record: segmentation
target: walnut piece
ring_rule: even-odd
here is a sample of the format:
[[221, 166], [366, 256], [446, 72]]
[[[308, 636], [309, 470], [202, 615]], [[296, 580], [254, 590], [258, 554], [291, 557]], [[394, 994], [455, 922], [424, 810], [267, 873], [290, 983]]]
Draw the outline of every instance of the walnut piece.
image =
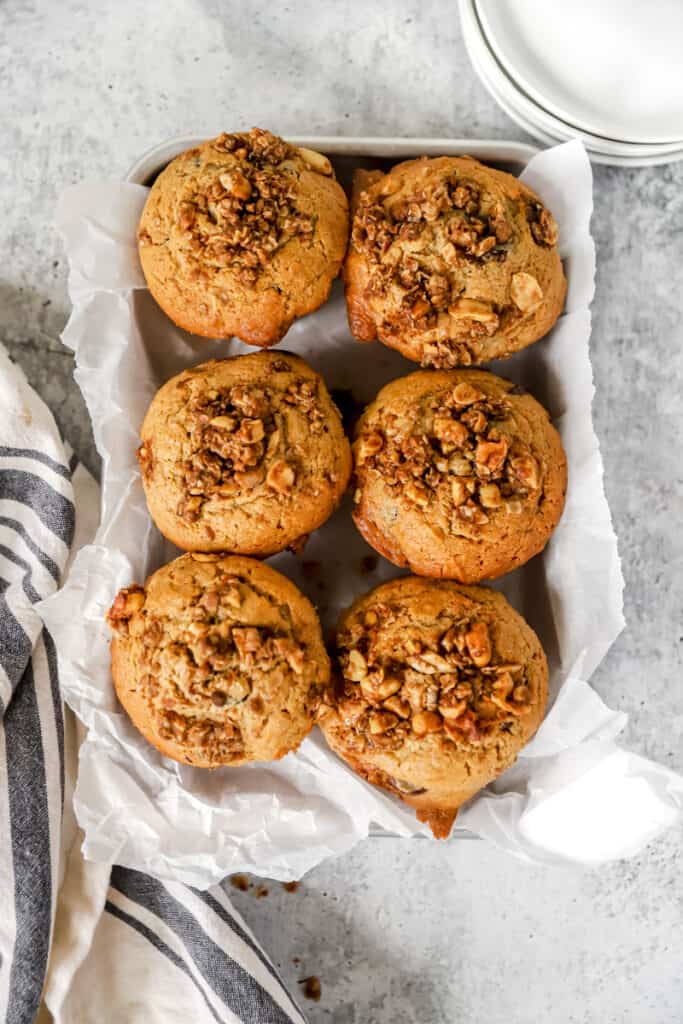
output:
[[553, 217], [547, 209], [539, 201], [532, 201], [527, 204], [527, 217], [532, 235], [537, 244], [549, 247], [556, 245], [558, 240], [558, 227]]
[[398, 716], [390, 712], [372, 712], [369, 718], [369, 730], [372, 735], [381, 735], [392, 729], [398, 724], [399, 720]]
[[443, 727], [443, 721], [441, 717], [438, 713], [429, 711], [422, 711], [414, 715], [411, 720], [412, 731], [418, 736], [422, 737], [428, 734], [441, 731]]
[[147, 481], [151, 476], [154, 469], [154, 456], [151, 441], [144, 441], [138, 448], [136, 452], [136, 456], [140, 465], [142, 475]]
[[333, 171], [332, 166], [328, 158], [319, 152], [303, 147], [299, 147], [298, 152], [304, 161], [316, 172], [326, 176], [333, 176]]
[[266, 478], [267, 485], [281, 495], [288, 496], [291, 494], [295, 481], [295, 471], [285, 460], [277, 460], [269, 469]]
[[540, 470], [537, 462], [531, 455], [514, 457], [510, 461], [510, 468], [513, 475], [532, 491], [538, 488], [540, 480]]
[[506, 458], [509, 448], [509, 444], [506, 438], [501, 438], [494, 441], [486, 440], [479, 440], [477, 444], [475, 455], [475, 461], [478, 468], [485, 469], [490, 475], [501, 469]]
[[448, 307], [448, 312], [451, 318], [457, 321], [471, 321], [481, 324], [488, 335], [492, 335], [499, 326], [499, 317], [488, 303], [466, 298], [461, 298]]
[[468, 406], [484, 400], [486, 396], [478, 389], [472, 385], [466, 382], [460, 382], [453, 390], [453, 400], [458, 405]]
[[356, 457], [357, 461], [364, 461], [379, 452], [384, 445], [384, 439], [380, 433], [376, 432], [372, 432], [362, 435], [356, 449]]
[[108, 623], [113, 630], [124, 635], [128, 633], [128, 624], [130, 619], [143, 608], [145, 601], [145, 593], [143, 588], [137, 585], [133, 585], [119, 591], [107, 615]]
[[485, 623], [479, 622], [473, 625], [465, 635], [466, 645], [473, 662], [477, 667], [482, 667], [488, 665], [491, 659], [491, 644], [488, 629]]
[[219, 182], [228, 194], [239, 200], [244, 201], [250, 198], [252, 191], [251, 185], [243, 173], [238, 170], [233, 170], [219, 175]]
[[525, 313], [530, 312], [540, 304], [543, 298], [543, 293], [538, 282], [534, 276], [525, 272], [519, 272], [512, 276], [510, 288], [510, 294], [513, 301], [520, 310]]

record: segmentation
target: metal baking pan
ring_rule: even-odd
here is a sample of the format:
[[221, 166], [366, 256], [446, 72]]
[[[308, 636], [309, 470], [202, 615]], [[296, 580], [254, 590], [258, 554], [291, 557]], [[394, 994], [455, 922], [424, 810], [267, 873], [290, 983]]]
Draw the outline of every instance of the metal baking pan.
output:
[[[451, 156], [468, 155], [516, 175], [520, 173], [539, 149], [528, 144], [510, 141], [459, 139], [353, 137], [343, 138], [335, 136], [287, 136], [287, 142], [324, 153], [332, 162], [337, 178], [349, 194], [353, 172], [357, 167], [387, 169], [398, 161], [422, 156]], [[149, 149], [136, 160], [125, 175], [125, 181], [149, 187], [173, 157], [213, 136], [211, 132], [173, 137]], [[456, 826], [451, 833], [451, 839], [477, 839], [472, 833]], [[390, 837], [394, 834], [378, 828], [370, 831], [372, 837]], [[412, 368], [406, 365], [406, 373]]]
[[[517, 175], [539, 150], [525, 143], [488, 140], [453, 139], [355, 137], [344, 138], [336, 136], [287, 136], [287, 140], [295, 145], [313, 149], [328, 156], [343, 187], [349, 192], [351, 175], [358, 165], [369, 169], [384, 168], [398, 161], [419, 156], [451, 156], [468, 155]], [[168, 163], [181, 152], [205, 141], [212, 136], [207, 133], [173, 137], [153, 147], [140, 156], [128, 170], [124, 179], [132, 183], [149, 186]]]

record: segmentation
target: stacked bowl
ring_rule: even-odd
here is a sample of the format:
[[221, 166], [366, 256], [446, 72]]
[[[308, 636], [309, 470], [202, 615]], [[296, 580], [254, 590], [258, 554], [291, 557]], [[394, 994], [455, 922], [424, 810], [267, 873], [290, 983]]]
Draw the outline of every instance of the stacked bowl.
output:
[[644, 166], [683, 160], [683, 60], [680, 53], [683, 36], [683, 4], [678, 0], [651, 0], [647, 5], [631, 0], [578, 0], [571, 4], [549, 4], [543, 0], [459, 0], [464, 39], [472, 64], [487, 90], [511, 118], [531, 135], [549, 145], [575, 138], [581, 139], [594, 162], [627, 166]]

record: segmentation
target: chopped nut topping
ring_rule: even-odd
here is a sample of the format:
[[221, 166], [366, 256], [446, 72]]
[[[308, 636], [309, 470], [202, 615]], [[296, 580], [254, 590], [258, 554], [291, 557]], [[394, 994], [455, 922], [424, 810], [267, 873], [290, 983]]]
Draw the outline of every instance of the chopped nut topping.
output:
[[408, 481], [405, 487], [404, 493], [407, 500], [413, 504], [423, 508], [427, 506], [429, 502], [429, 492], [426, 486], [414, 481]]
[[125, 634], [128, 632], [128, 621], [143, 608], [145, 601], [145, 593], [142, 587], [135, 585], [119, 591], [107, 615], [107, 620], [111, 628], [117, 632]]
[[212, 754], [228, 761], [231, 754], [238, 757], [242, 749], [241, 737], [239, 727], [228, 719], [217, 721], [206, 719], [196, 719], [168, 709], [163, 715], [158, 727], [159, 734], [162, 739], [171, 740], [187, 748], [194, 747], [208, 754]]
[[513, 275], [511, 280], [510, 291], [511, 297], [516, 306], [524, 313], [530, 312], [538, 306], [543, 298], [543, 293], [537, 280], [533, 275], [524, 272], [520, 272]]
[[475, 455], [475, 461], [478, 469], [484, 470], [489, 474], [493, 474], [500, 470], [504, 463], [509, 449], [509, 445], [505, 437], [495, 441], [488, 441], [480, 440], [477, 444]]
[[268, 486], [283, 496], [287, 496], [291, 493], [295, 480], [295, 471], [288, 463], [283, 460], [279, 460], [272, 465], [268, 471], [266, 478]]
[[479, 501], [484, 508], [498, 508], [502, 503], [501, 493], [499, 487], [495, 484], [484, 484], [479, 489]]
[[[484, 329], [485, 333], [490, 336], [497, 330], [499, 323], [499, 318], [489, 304], [480, 301], [462, 298], [456, 301], [448, 308], [448, 312], [452, 319], [466, 321], [480, 324]], [[468, 328], [468, 333], [474, 333], [471, 324]]]
[[247, 178], [238, 169], [230, 172], [226, 172], [220, 175], [218, 180], [228, 194], [239, 200], [246, 201], [251, 196], [252, 188]]
[[257, 629], [253, 627], [246, 627], [244, 628], [234, 628], [232, 631], [232, 638], [242, 660], [246, 659], [248, 655], [254, 653], [259, 650], [260, 644], [260, 637]]
[[303, 673], [304, 665], [304, 652], [302, 648], [289, 638], [275, 638], [274, 645], [276, 650], [286, 661], [295, 674], [300, 675]]
[[186, 231], [191, 230], [195, 222], [197, 208], [194, 203], [186, 201], [182, 201], [179, 206], [178, 215], [178, 223], [181, 230]]
[[[397, 715], [399, 718], [404, 719], [410, 717], [411, 711], [410, 704], [394, 694], [383, 702], [383, 707]], [[399, 688], [402, 685], [399, 680]]]
[[137, 450], [136, 456], [140, 465], [142, 476], [147, 480], [152, 475], [154, 467], [154, 459], [151, 440], [141, 444]]
[[348, 677], [356, 681], [360, 681], [364, 679], [367, 674], [367, 664], [365, 659], [361, 653], [356, 650], [352, 650], [349, 655], [347, 669]]
[[360, 752], [375, 748], [398, 750], [411, 736], [417, 739], [440, 734], [449, 742], [472, 744], [484, 743], [501, 726], [508, 728], [528, 711], [532, 697], [522, 665], [497, 658], [488, 624], [481, 619], [456, 621], [449, 618], [432, 630], [417, 631], [398, 623], [390, 606], [377, 604], [355, 619], [337, 639], [342, 676], [342, 691], [337, 698], [338, 711], [347, 728], [346, 740], [350, 750]]
[[372, 712], [369, 717], [369, 730], [372, 735], [380, 735], [385, 733], [392, 729], [398, 724], [399, 720], [398, 716], [390, 712]]
[[490, 639], [486, 623], [480, 622], [474, 624], [471, 628], [465, 635], [465, 639], [469, 653], [474, 664], [478, 667], [482, 667], [488, 665], [491, 659], [491, 646]]
[[[296, 481], [295, 469], [277, 457], [282, 444], [281, 417], [291, 406], [305, 416], [308, 428], [313, 433], [324, 430], [324, 415], [315, 381], [295, 375], [284, 392], [266, 385], [234, 385], [222, 391], [201, 392], [195, 397], [190, 397], [183, 415], [183, 425], [187, 429], [189, 453], [183, 464], [183, 477], [186, 493], [178, 505], [177, 514], [190, 523], [201, 518], [203, 503], [214, 495], [229, 499], [264, 484], [285, 496], [290, 494]], [[144, 442], [138, 453], [143, 471], [147, 473], [151, 457], [149, 442]]]
[[443, 672], [449, 672], [451, 668], [450, 664], [436, 652], [428, 651], [408, 658], [407, 662], [416, 672], [426, 675], [431, 675]]
[[538, 464], [532, 456], [519, 456], [510, 460], [510, 467], [511, 473], [527, 487], [531, 490], [536, 490], [539, 485], [539, 479], [540, 477]]
[[361, 432], [355, 444], [357, 484], [354, 503], [362, 501], [364, 487], [378, 475], [383, 485], [396, 490], [396, 500], [416, 510], [425, 510], [444, 506], [452, 508], [451, 530], [460, 534], [465, 526], [469, 536], [475, 527], [484, 527], [494, 516], [516, 515], [523, 511], [523, 500], [540, 488], [542, 478], [539, 464], [518, 441], [511, 442], [503, 431], [511, 407], [505, 398], [492, 398], [467, 381], [461, 381], [453, 389], [427, 393], [406, 427], [399, 429], [398, 418], [389, 414], [383, 418], [381, 434], [371, 420]]
[[[365, 698], [371, 702], [379, 703], [383, 702], [401, 689], [402, 683], [400, 677], [389, 675], [385, 676], [382, 672], [379, 676], [377, 674], [367, 675], [361, 678], [361, 689]], [[357, 654], [360, 652], [352, 652]]]
[[298, 147], [298, 153], [310, 167], [318, 173], [328, 176], [332, 176], [333, 172], [332, 165], [327, 157], [320, 153], [303, 147]]
[[483, 392], [467, 382], [461, 382], [453, 389], [453, 401], [458, 405], [469, 406], [482, 401], [486, 398]]
[[212, 184], [204, 192], [198, 192], [196, 182], [188, 177], [188, 190], [179, 203], [177, 213], [178, 228], [189, 235], [189, 252], [220, 268], [229, 267], [236, 271], [244, 286], [252, 286], [275, 252], [295, 237], [309, 238], [314, 232], [314, 217], [298, 210], [296, 195], [296, 176], [286, 162], [300, 157], [311, 163], [303, 154], [269, 132], [254, 129], [249, 132], [221, 136], [212, 143], [225, 165], [227, 153], [230, 165], [218, 171]]
[[209, 421], [210, 426], [216, 427], [216, 428], [230, 432], [232, 432], [236, 429], [238, 420], [235, 417], [231, 416], [220, 415], [215, 417]]
[[356, 457], [360, 462], [378, 453], [382, 448], [384, 444], [384, 439], [380, 433], [373, 432], [363, 436], [358, 446], [356, 453]]
[[468, 499], [471, 494], [467, 485], [470, 481], [456, 477], [451, 480], [451, 497], [453, 505], [456, 507], [463, 505]]
[[474, 298], [463, 298], [461, 294], [467, 283], [467, 264], [493, 260], [505, 260], [515, 235], [513, 207], [493, 198], [465, 176], [454, 173], [449, 178], [417, 187], [413, 195], [383, 195], [372, 190], [362, 192], [352, 228], [352, 245], [366, 258], [370, 271], [368, 295], [392, 295], [391, 312], [385, 311], [385, 324], [394, 330], [413, 329], [430, 331], [450, 316], [448, 335], [425, 348], [425, 361], [431, 365], [455, 365], [454, 361], [467, 364], [465, 347], [453, 343], [461, 339], [476, 339], [494, 334], [500, 325], [499, 310]]
[[553, 217], [547, 209], [538, 201], [527, 202], [527, 219], [529, 223], [532, 235], [537, 244], [549, 247], [556, 245], [558, 240], [558, 227]]
[[423, 711], [416, 714], [412, 717], [411, 722], [412, 730], [416, 735], [421, 737], [431, 733], [440, 732], [443, 728], [443, 721], [441, 717], [438, 713], [429, 711]]
[[435, 436], [442, 444], [442, 450], [447, 454], [447, 448], [454, 447], [461, 447], [467, 443], [469, 436], [469, 431], [466, 424], [455, 419], [446, 411], [435, 416], [433, 424], [433, 432]]
[[[135, 586], [120, 590], [107, 617], [111, 628], [121, 637], [140, 645], [134, 652], [139, 670], [139, 691], [149, 708], [152, 726], [160, 738], [173, 741], [186, 747], [191, 759], [191, 747], [201, 752], [202, 759], [224, 764], [240, 758], [245, 753], [239, 725], [229, 717], [230, 711], [247, 700], [262, 700], [251, 693], [258, 677], [273, 671], [290, 671], [299, 677], [305, 670], [305, 648], [290, 631], [280, 632], [269, 627], [249, 625], [240, 620], [241, 592], [251, 587], [250, 581], [220, 574], [220, 570], [211, 578], [215, 583], [195, 594], [190, 605], [193, 617], [189, 621], [173, 619], [172, 629], [163, 618], [151, 617], [143, 588]], [[194, 552], [191, 559], [201, 566], [220, 563], [221, 556]]]

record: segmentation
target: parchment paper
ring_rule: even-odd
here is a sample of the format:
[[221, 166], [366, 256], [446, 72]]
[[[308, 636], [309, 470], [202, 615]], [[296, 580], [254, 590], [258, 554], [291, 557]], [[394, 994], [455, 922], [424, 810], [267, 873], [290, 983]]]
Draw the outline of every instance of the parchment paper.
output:
[[[57, 220], [68, 254], [73, 312], [62, 339], [76, 355], [76, 377], [87, 402], [103, 464], [101, 525], [94, 543], [79, 552], [63, 589], [42, 605], [41, 612], [58, 645], [64, 697], [89, 729], [80, 756], [75, 812], [86, 836], [83, 853], [92, 860], [110, 861], [206, 888], [234, 870], [245, 870], [280, 879], [296, 878], [323, 859], [352, 847], [374, 824], [404, 836], [427, 832], [401, 802], [362, 781], [328, 750], [318, 730], [281, 762], [206, 772], [165, 760], [136, 733], [116, 700], [109, 671], [109, 634], [103, 617], [119, 587], [144, 578], [177, 553], [157, 532], [147, 514], [135, 453], [141, 420], [158, 386], [185, 366], [249, 349], [238, 342], [206, 342], [176, 330], [148, 294], [136, 254], [135, 229], [147, 192], [142, 186], [114, 182], [73, 186], [60, 198]], [[536, 155], [522, 175], [555, 213], [569, 286], [565, 312], [548, 338], [491, 369], [526, 385], [550, 410], [562, 435], [569, 462], [569, 488], [565, 513], [545, 553], [497, 584], [540, 634], [551, 668], [551, 699], [545, 721], [514, 767], [462, 809], [457, 823], [529, 860], [593, 862], [633, 854], [677, 817], [683, 797], [683, 780], [666, 769], [619, 749], [614, 742], [627, 717], [607, 708], [587, 681], [622, 628], [622, 581], [616, 539], [602, 485], [602, 461], [591, 418], [593, 388], [589, 343], [595, 260], [589, 225], [592, 207], [590, 164], [580, 143], [572, 142]], [[399, 572], [380, 558], [373, 570], [361, 564], [372, 553], [353, 527], [347, 502], [310, 540], [302, 556], [280, 555], [270, 561], [299, 585], [317, 605], [326, 631], [355, 595]], [[322, 373], [331, 389], [349, 389], [359, 402], [368, 402], [385, 382], [416, 367], [382, 346], [356, 344], [349, 334], [339, 286], [328, 304], [290, 330], [281, 346], [300, 354]]]

